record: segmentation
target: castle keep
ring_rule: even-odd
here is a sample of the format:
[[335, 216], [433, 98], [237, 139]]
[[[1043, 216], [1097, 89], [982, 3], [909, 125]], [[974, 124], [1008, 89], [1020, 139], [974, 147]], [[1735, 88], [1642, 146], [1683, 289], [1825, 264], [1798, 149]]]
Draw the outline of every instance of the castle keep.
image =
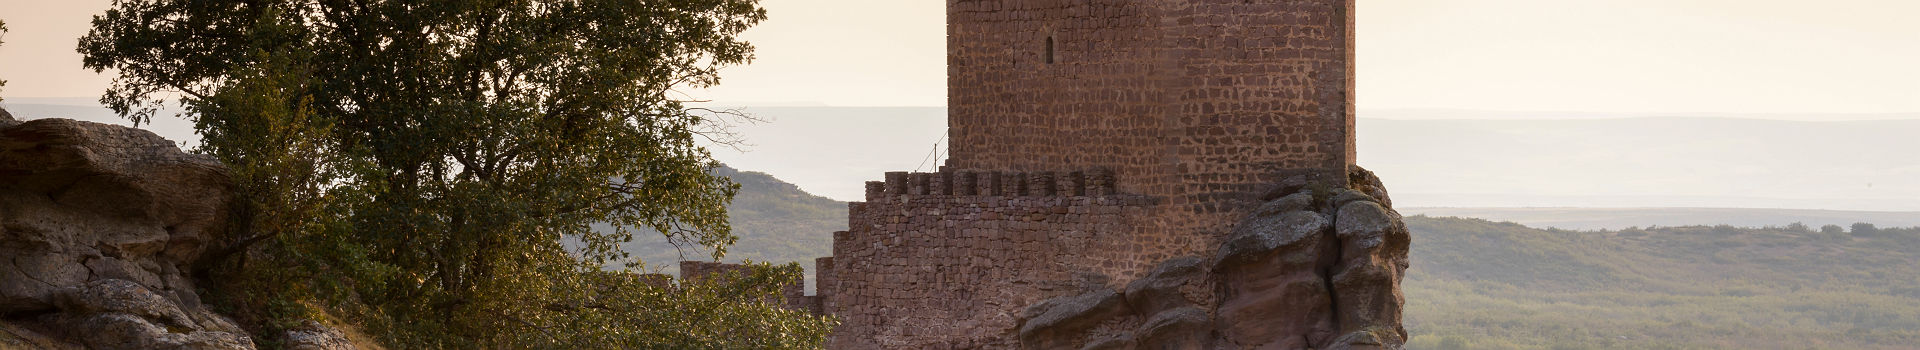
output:
[[[816, 261], [819, 310], [842, 318], [829, 347], [837, 349], [945, 348], [1019, 348], [1025, 309], [1044, 300], [1129, 285], [1169, 258], [1211, 254], [1262, 199], [1261, 193], [1284, 178], [1304, 176], [1344, 185], [1354, 160], [1354, 0], [948, 0], [949, 124], [951, 159], [935, 173], [891, 173], [867, 185], [866, 202], [851, 203], [848, 231], [834, 233], [834, 256]], [[1194, 292], [1185, 299], [1207, 301], [1219, 296]]]
[[1236, 192], [1275, 170], [1334, 169], [1353, 164], [1353, 0], [948, 0], [950, 169], [1009, 171], [1071, 171], [1105, 167], [1117, 171], [1120, 191], [1157, 196], [1206, 196]]

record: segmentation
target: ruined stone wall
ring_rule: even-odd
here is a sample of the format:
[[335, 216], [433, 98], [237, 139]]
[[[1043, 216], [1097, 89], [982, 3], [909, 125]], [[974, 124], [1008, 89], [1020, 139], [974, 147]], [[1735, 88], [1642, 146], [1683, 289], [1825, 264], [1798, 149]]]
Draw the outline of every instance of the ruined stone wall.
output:
[[1103, 171], [1080, 172], [996, 173], [956, 172], [888, 175], [888, 181], [870, 183], [867, 202], [851, 203], [849, 231], [835, 233], [833, 259], [822, 259], [816, 281], [830, 313], [842, 319], [828, 348], [843, 349], [924, 348], [1015, 348], [1016, 314], [1022, 306], [1049, 298], [1078, 293], [1110, 284], [1112, 276], [1137, 274], [1156, 263], [1145, 256], [1157, 249], [1134, 239], [1146, 231], [1139, 221], [1156, 200], [1145, 196], [1115, 194]]

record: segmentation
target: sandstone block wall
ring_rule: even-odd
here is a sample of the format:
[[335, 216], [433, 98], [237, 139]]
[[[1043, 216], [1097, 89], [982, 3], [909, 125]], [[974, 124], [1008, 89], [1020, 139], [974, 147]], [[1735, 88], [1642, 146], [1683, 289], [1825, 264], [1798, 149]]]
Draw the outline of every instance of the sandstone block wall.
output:
[[949, 0], [949, 118], [953, 169], [1028, 171], [1104, 168], [1117, 170], [1122, 192], [1162, 196], [1200, 196], [1242, 191], [1253, 184], [1273, 182], [1275, 170], [1320, 169], [1341, 175], [1353, 161], [1353, 0]]
[[1103, 171], [998, 173], [951, 172], [945, 173], [888, 173], [889, 181], [870, 183], [868, 202], [851, 203], [849, 231], [835, 233], [834, 257], [822, 261], [816, 281], [828, 311], [842, 320], [829, 347], [837, 349], [920, 348], [1008, 348], [1018, 346], [1014, 336], [1017, 309], [1031, 303], [1111, 283], [1112, 276], [1130, 275], [1152, 267], [1147, 256], [1160, 249], [1138, 239], [1148, 226], [1137, 222], [1156, 201], [1150, 197], [1115, 194], [1102, 185]]
[[[833, 289], [824, 287], [835, 283], [838, 279], [833, 270], [834, 262], [834, 257], [822, 257], [816, 259], [814, 273], [815, 273], [816, 295], [812, 296], [816, 300], [814, 312], [821, 315], [829, 314], [836, 305], [832, 303]], [[835, 236], [844, 235], [844, 231], [834, 232]]]

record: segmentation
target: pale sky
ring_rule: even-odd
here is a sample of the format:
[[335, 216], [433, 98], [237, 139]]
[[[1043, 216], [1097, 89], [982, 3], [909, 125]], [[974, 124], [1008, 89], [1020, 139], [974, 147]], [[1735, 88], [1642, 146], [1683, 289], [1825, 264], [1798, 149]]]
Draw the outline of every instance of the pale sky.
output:
[[[1920, 211], [1920, 159], [1911, 154], [1920, 124], [1883, 119], [1920, 119], [1920, 0], [1361, 0], [1359, 13], [1360, 162], [1393, 183], [1397, 201], [1414, 206], [1770, 207]], [[936, 108], [758, 109], [774, 123], [746, 127], [743, 132], [753, 146], [743, 150], [715, 149], [714, 157], [742, 169], [769, 172], [812, 192], [842, 200], [859, 200], [862, 181], [877, 179], [881, 173], [922, 167], [944, 133], [944, 0], [762, 0], [772, 18], [745, 34], [759, 49], [756, 63], [723, 71], [723, 87], [689, 93], [695, 98], [756, 106], [923, 106]], [[8, 80], [0, 105], [84, 104], [100, 95], [111, 79], [83, 69], [74, 47], [92, 15], [105, 10], [108, 0], [0, 0], [0, 17], [11, 29], [0, 46], [0, 79]], [[1612, 123], [1567, 123], [1571, 120], [1616, 118], [1624, 116], [1679, 116], [1823, 121], [1815, 124], [1676, 124], [1636, 129]], [[189, 123], [163, 119], [147, 128], [175, 140], [195, 144]], [[61, 116], [116, 122], [102, 111], [45, 109], [36, 117]], [[1555, 120], [1546, 124], [1478, 123], [1459, 119]], [[1390, 120], [1454, 120], [1444, 127]], [[1838, 121], [1880, 119], [1887, 124]]]
[[[1624, 113], [1920, 113], [1920, 13], [1919, 0], [1361, 0], [1359, 107], [1363, 109], [1447, 109]], [[745, 35], [761, 49], [754, 65], [728, 69], [722, 88], [691, 92], [695, 98], [750, 104], [819, 104], [839, 106], [944, 106], [944, 0], [764, 0], [772, 18]], [[89, 17], [107, 8], [104, 0], [0, 0], [0, 16], [13, 30], [0, 48], [0, 78], [11, 81], [0, 97], [95, 97], [111, 80], [81, 68], [74, 41], [87, 30]]]

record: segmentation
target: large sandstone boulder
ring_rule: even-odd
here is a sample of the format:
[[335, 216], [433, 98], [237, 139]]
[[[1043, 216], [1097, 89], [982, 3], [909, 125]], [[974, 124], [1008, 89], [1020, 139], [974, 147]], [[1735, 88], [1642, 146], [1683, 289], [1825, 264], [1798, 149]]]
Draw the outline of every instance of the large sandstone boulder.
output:
[[[253, 349], [252, 340], [228, 319], [204, 310], [187, 272], [222, 225], [232, 190], [224, 167], [211, 157], [182, 152], [171, 142], [147, 131], [111, 125], [62, 119], [16, 120], [0, 111], [0, 313], [6, 334], [21, 339], [56, 339], [94, 349]], [[60, 347], [44, 343], [35, 347]]]
[[1025, 348], [1038, 349], [1401, 349], [1407, 336], [1400, 319], [1405, 300], [1398, 286], [1406, 269], [1411, 238], [1398, 213], [1392, 210], [1384, 185], [1370, 172], [1355, 168], [1347, 189], [1315, 185], [1310, 178], [1291, 178], [1271, 186], [1260, 195], [1267, 202], [1253, 209], [1209, 258], [1187, 257], [1165, 260], [1148, 275], [1129, 284], [1121, 296], [1105, 290], [1047, 300], [1030, 307], [1019, 333]]
[[223, 166], [210, 157], [181, 152], [172, 142], [144, 130], [63, 119], [41, 119], [23, 122], [0, 121], [0, 256], [9, 260], [0, 265], [0, 314], [53, 309], [53, 297], [64, 289], [99, 280], [114, 279], [133, 281], [176, 302], [197, 306], [198, 298], [182, 270], [190, 267], [224, 219], [225, 205], [232, 192]]
[[225, 318], [200, 308], [184, 308], [134, 282], [114, 279], [102, 279], [78, 287], [70, 288], [58, 296], [61, 311], [39, 317], [40, 324], [52, 327], [52, 332], [92, 349], [193, 349], [197, 350], [254, 349], [253, 343], [243, 330]]
[[1109, 319], [1129, 313], [1122, 295], [1111, 289], [1101, 289], [1096, 291], [1074, 296], [1052, 299], [1030, 306], [1023, 311], [1026, 321], [1020, 331], [1022, 343], [1029, 348], [1056, 348], [1066, 345], [1062, 340], [1070, 338], [1069, 335], [1084, 332]]

